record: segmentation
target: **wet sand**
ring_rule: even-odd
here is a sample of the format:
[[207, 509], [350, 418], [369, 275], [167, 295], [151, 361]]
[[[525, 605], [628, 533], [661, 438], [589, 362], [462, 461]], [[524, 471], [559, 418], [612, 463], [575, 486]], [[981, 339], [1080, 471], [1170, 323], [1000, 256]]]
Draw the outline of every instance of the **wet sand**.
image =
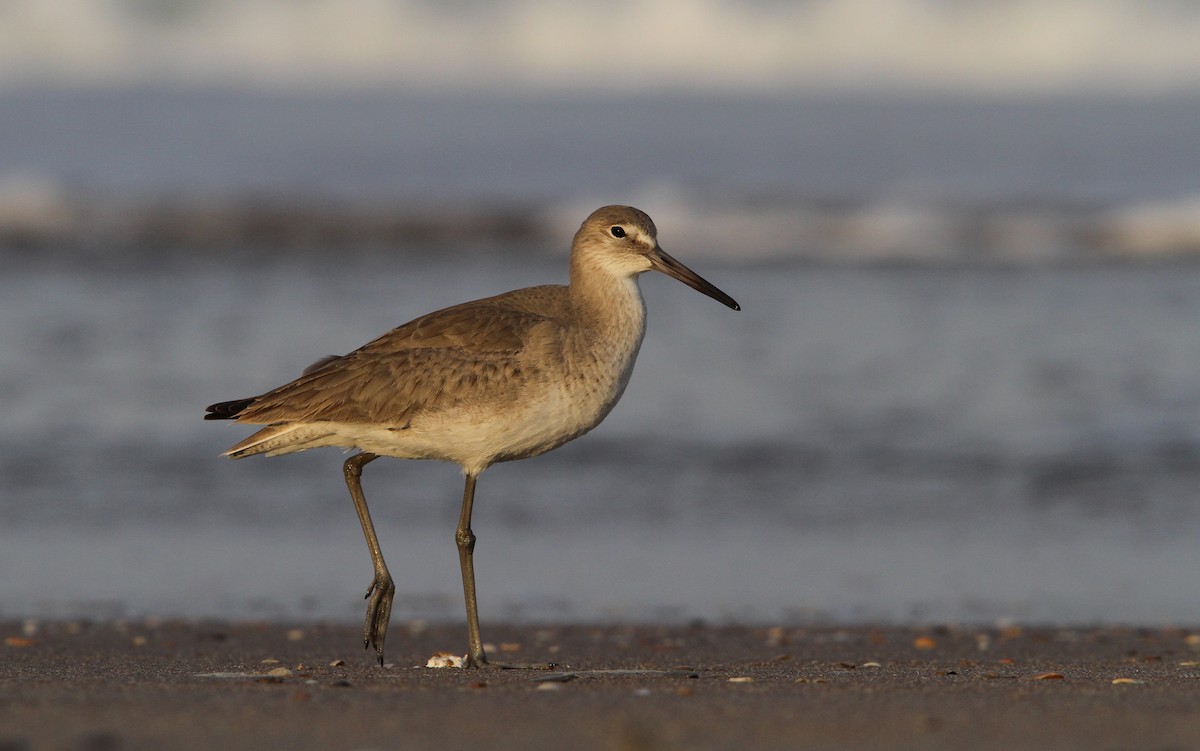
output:
[[763, 627], [571, 625], [484, 626], [495, 660], [558, 663], [550, 671], [430, 669], [423, 666], [433, 653], [461, 648], [466, 639], [462, 625], [393, 624], [387, 666], [380, 668], [360, 647], [359, 630], [351, 625], [150, 621], [121, 623], [0, 623], [0, 751], [154, 749], [575, 749], [1200, 749], [1200, 629], [1054, 628]]

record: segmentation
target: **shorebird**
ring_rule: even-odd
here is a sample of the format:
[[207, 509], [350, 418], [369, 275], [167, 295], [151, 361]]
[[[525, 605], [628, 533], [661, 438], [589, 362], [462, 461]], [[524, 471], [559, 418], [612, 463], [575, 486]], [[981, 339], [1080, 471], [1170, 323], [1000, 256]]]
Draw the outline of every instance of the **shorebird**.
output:
[[476, 479], [491, 464], [540, 455], [590, 431], [611, 411], [626, 387], [645, 332], [645, 307], [636, 277], [653, 269], [664, 273], [738, 311], [741, 307], [729, 296], [662, 250], [654, 223], [646, 213], [629, 206], [605, 206], [588, 215], [573, 238], [568, 284], [529, 287], [435, 311], [394, 329], [349, 354], [318, 360], [295, 380], [258, 396], [209, 405], [205, 418], [266, 426], [223, 453], [228, 457], [273, 456], [330, 446], [360, 451], [343, 462], [344, 477], [357, 512], [374, 567], [363, 634], [364, 647], [373, 647], [381, 665], [395, 587], [380, 548], [360, 482], [363, 466], [380, 456], [451, 461], [460, 465], [466, 480], [456, 535], [468, 625], [467, 667], [490, 667], [480, 636], [473, 559], [476, 538], [470, 526]]

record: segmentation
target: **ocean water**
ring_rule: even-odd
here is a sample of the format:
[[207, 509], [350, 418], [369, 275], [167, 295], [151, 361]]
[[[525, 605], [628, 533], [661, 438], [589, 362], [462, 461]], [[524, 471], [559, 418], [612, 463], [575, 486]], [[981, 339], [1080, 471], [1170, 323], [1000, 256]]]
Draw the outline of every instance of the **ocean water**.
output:
[[963, 97], [914, 92], [708, 95], [692, 93], [576, 95], [497, 91], [478, 95], [391, 89], [302, 92], [157, 88], [0, 90], [0, 234], [8, 246], [108, 261], [133, 249], [153, 258], [187, 253], [316, 252], [351, 243], [410, 247], [417, 253], [494, 243], [496, 233], [551, 248], [594, 207], [615, 201], [643, 206], [670, 230], [671, 245], [694, 256], [743, 261], [1063, 262], [1195, 256], [1200, 249], [1200, 96], [1092, 95]]
[[[631, 385], [612, 416], [591, 434], [543, 457], [493, 467], [480, 478], [475, 524], [483, 619], [791, 621], [887, 620], [1181, 623], [1200, 617], [1195, 550], [1200, 542], [1199, 462], [1200, 268], [1192, 265], [1101, 265], [1059, 268], [903, 267], [709, 263], [694, 264], [744, 305], [737, 314], [664, 277], [644, 279], [650, 327]], [[445, 258], [353, 257], [216, 266], [202, 260], [136, 272], [23, 268], [3, 276], [3, 485], [0, 507], [0, 616], [133, 617], [140, 615], [357, 619], [371, 569], [333, 449], [235, 462], [217, 456], [248, 429], [201, 420], [205, 404], [259, 392], [290, 378], [317, 357], [354, 348], [382, 330], [437, 306], [518, 286], [562, 279], [566, 258], [531, 258], [497, 247], [492, 254]], [[453, 531], [461, 490], [457, 467], [438, 463], [376, 461], [363, 482], [398, 586], [397, 618], [457, 619], [461, 609]]]
[[[1200, 234], [1193, 205], [1200, 194], [1200, 98], [1128, 95], [992, 98], [881, 94], [772, 96], [472, 94], [385, 90], [332, 93], [145, 88], [24, 89], [0, 92], [0, 617], [263, 617], [359, 619], [371, 569], [334, 450], [233, 462], [218, 456], [248, 430], [201, 420], [206, 404], [261, 392], [418, 314], [459, 301], [565, 278], [567, 244], [580, 219], [602, 202], [633, 202], [656, 217], [663, 246], [743, 303], [738, 314], [660, 275], [643, 278], [651, 325], [624, 400], [596, 431], [543, 457], [494, 467], [480, 479], [475, 526], [483, 620], [971, 621], [1193, 623], [1200, 619], [1200, 460]], [[462, 486], [455, 466], [383, 460], [367, 467], [364, 484], [398, 590], [396, 618], [458, 619], [462, 609], [453, 534]]]

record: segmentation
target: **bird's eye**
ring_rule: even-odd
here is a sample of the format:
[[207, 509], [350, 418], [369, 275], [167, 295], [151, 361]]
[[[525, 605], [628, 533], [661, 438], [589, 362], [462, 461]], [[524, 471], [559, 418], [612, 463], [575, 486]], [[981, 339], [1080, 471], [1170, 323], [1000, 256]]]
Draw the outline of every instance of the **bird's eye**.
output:
[[619, 226], [614, 226], [609, 229], [611, 233], [614, 237], [621, 238], [626, 237], [626, 233], [623, 227]]

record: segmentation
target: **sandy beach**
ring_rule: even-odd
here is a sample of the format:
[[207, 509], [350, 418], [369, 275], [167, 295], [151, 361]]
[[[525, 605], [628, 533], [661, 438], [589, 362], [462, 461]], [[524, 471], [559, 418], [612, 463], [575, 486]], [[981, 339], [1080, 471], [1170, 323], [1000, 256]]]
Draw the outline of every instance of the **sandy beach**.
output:
[[488, 626], [484, 632], [496, 660], [557, 663], [549, 670], [468, 670], [424, 667], [434, 653], [459, 649], [465, 637], [459, 625], [394, 624], [384, 668], [359, 647], [359, 630], [351, 625], [151, 621], [4, 623], [0, 681], [0, 749], [384, 749], [485, 748], [500, 749], [819, 749], [918, 748], [1200, 749], [1200, 631], [1180, 629], [1089, 628], [1085, 629], [983, 628], [629, 626], [613, 625]]

